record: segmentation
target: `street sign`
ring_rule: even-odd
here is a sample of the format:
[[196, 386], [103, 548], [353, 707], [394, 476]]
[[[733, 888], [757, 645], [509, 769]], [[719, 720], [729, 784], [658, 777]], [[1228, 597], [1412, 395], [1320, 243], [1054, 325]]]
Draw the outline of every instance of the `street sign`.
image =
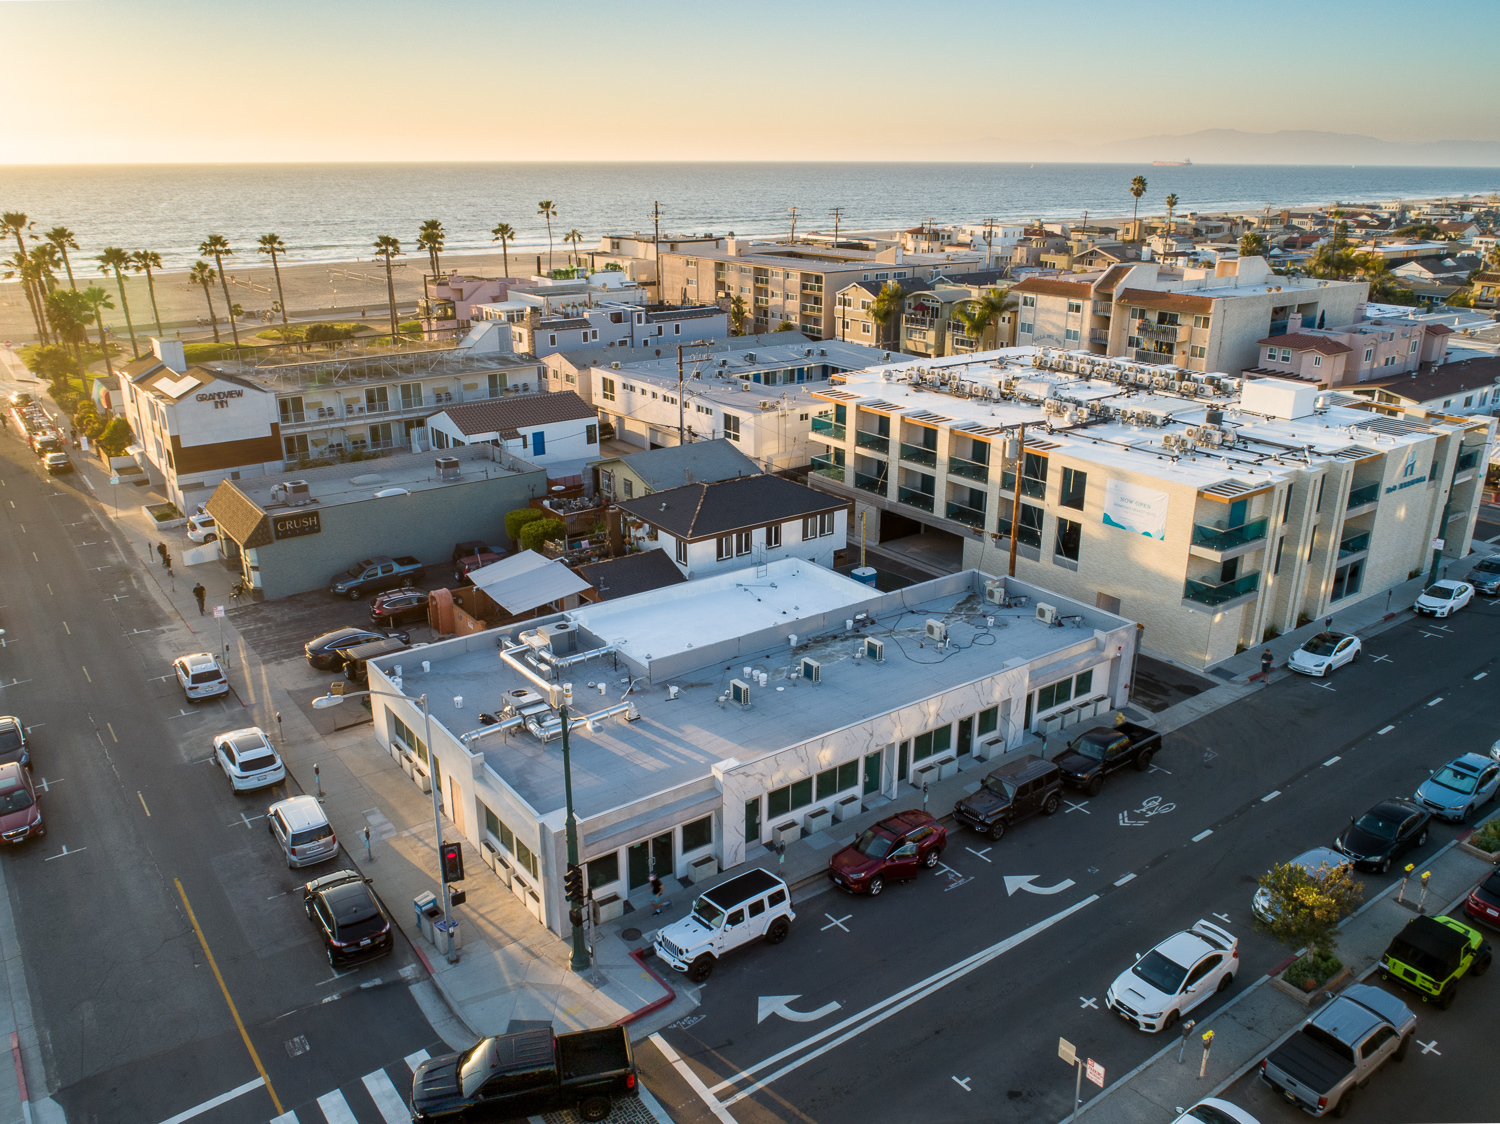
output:
[[120, 479], [118, 475], [112, 475], [109, 481], [111, 485], [117, 485], [120, 483]]
[[1070, 1065], [1076, 1064], [1076, 1049], [1074, 1045], [1064, 1038], [1059, 1037], [1058, 1054], [1061, 1060]]
[[1431, 549], [1440, 551], [1445, 548], [1445, 539], [1440, 537], [1434, 537], [1431, 541]]
[[225, 607], [222, 605], [216, 605], [213, 610], [213, 616], [216, 618], [221, 618], [225, 617]]
[[1088, 1079], [1102, 1089], [1104, 1085], [1105, 1072], [1103, 1066], [1088, 1058], [1086, 1066], [1086, 1075]]

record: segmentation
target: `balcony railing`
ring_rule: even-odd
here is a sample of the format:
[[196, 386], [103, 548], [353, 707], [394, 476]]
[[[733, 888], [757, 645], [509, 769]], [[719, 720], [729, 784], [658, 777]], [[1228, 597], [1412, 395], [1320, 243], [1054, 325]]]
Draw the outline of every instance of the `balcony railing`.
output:
[[903, 322], [906, 327], [919, 328], [931, 328], [935, 325], [936, 321], [935, 317], [912, 313], [908, 313], [903, 315]]
[[1107, 329], [1092, 329], [1090, 333], [1090, 343], [1107, 345], [1109, 341], [1109, 333]]
[[1107, 301], [1100, 301], [1096, 300], [1091, 302], [1092, 306], [1092, 311], [1093, 315], [1110, 316], [1112, 313], [1112, 304]]
[[1016, 473], [1012, 470], [1002, 470], [1001, 479], [1001, 489], [1005, 491], [1014, 492], [1016, 487]]
[[988, 482], [988, 465], [954, 456], [950, 456], [948, 462], [948, 471], [952, 474], [979, 482]]
[[930, 513], [934, 510], [934, 498], [931, 494], [901, 486], [898, 490], [898, 501]]
[[1194, 524], [1192, 542], [1196, 545], [1219, 551], [1228, 550], [1266, 537], [1267, 520], [1260, 519], [1232, 528], [1223, 528], [1207, 525]]
[[1018, 544], [1040, 549], [1041, 543], [1041, 529], [1023, 524], [1019, 529], [1016, 536]]
[[389, 399], [385, 402], [338, 404], [317, 407], [305, 406], [301, 411], [286, 409], [280, 413], [280, 423], [283, 429], [301, 426], [314, 427], [343, 424], [350, 421], [361, 422], [388, 420], [420, 412], [429, 414], [449, 406], [466, 401], [481, 401], [502, 397], [505, 391], [485, 389], [466, 393], [444, 392], [420, 397]]
[[1185, 325], [1173, 325], [1157, 324], [1146, 321], [1137, 321], [1133, 326], [1136, 334], [1144, 338], [1176, 342], [1187, 339], [1189, 328]]
[[985, 527], [986, 513], [982, 510], [949, 501], [946, 507], [947, 518], [981, 530]]
[[1134, 361], [1149, 364], [1167, 364], [1172, 362], [1173, 356], [1171, 352], [1162, 352], [1141, 348], [1136, 348], [1133, 354]]
[[856, 470], [854, 474], [854, 487], [878, 495], [887, 495], [887, 479], [882, 476], [871, 476]]
[[856, 431], [856, 445], [861, 448], [888, 455], [889, 449], [889, 438], [872, 432], [862, 431]]
[[843, 441], [846, 435], [846, 423], [839, 423], [827, 418], [813, 417], [811, 426], [813, 434], [824, 434], [836, 440]]
[[1046, 481], [1041, 479], [1027, 477], [1023, 476], [1020, 481], [1022, 495], [1032, 498], [1045, 499], [1046, 491]]
[[1369, 550], [1371, 533], [1367, 531], [1349, 536], [1341, 540], [1339, 546], [1339, 559], [1342, 560], [1349, 556]]
[[1185, 583], [1184, 598], [1202, 605], [1214, 607], [1222, 605], [1240, 596], [1257, 591], [1259, 587], [1260, 572], [1242, 576], [1230, 582], [1216, 585], [1187, 579]]
[[839, 482], [845, 482], [845, 466], [835, 464], [830, 456], [813, 456], [811, 460], [813, 472]]
[[1352, 489], [1349, 495], [1347, 505], [1348, 509], [1375, 502], [1379, 499], [1381, 484], [1377, 482], [1357, 489]]
[[900, 449], [900, 458], [910, 462], [930, 467], [935, 467], [937, 458], [935, 450], [929, 449], [924, 446], [913, 445], [901, 442]]

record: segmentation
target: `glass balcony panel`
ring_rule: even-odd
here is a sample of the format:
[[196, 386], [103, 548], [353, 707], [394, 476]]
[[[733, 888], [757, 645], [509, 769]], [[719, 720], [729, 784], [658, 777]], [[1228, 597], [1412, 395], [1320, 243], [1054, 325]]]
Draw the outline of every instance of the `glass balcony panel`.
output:
[[820, 418], [814, 417], [812, 421], [812, 432], [818, 434], [824, 434], [840, 441], [844, 440], [846, 433], [846, 424], [836, 422], [828, 418]]
[[1218, 606], [1247, 593], [1255, 592], [1259, 587], [1260, 572], [1256, 572], [1242, 576], [1231, 582], [1220, 584], [1213, 584], [1186, 579], [1184, 598], [1203, 605], [1213, 607]]
[[1001, 486], [1002, 490], [1014, 492], [1016, 487], [1016, 472], [1009, 470], [1002, 470]]
[[1046, 491], [1046, 484], [1044, 480], [1026, 477], [1021, 478], [1021, 491], [1024, 496], [1040, 499], [1045, 499]]
[[1349, 536], [1341, 540], [1339, 547], [1339, 556], [1341, 560], [1351, 555], [1368, 550], [1371, 538], [1371, 533], [1367, 531], [1359, 534]]
[[1268, 520], [1260, 519], [1232, 528], [1222, 528], [1213, 526], [1194, 524], [1192, 543], [1220, 551], [1238, 547], [1265, 537]]
[[889, 451], [889, 438], [875, 433], [863, 431], [856, 431], [856, 443], [858, 447], [878, 452], [887, 455]]
[[925, 447], [902, 443], [900, 447], [900, 455], [902, 459], [929, 467], [936, 467], [936, 452]]
[[1351, 490], [1346, 507], [1351, 508], [1374, 502], [1379, 498], [1381, 484], [1377, 482], [1360, 488]]
[[839, 482], [845, 482], [845, 467], [834, 463], [831, 456], [814, 456], [812, 460], [813, 472]]
[[1037, 528], [1022, 525], [1017, 534], [1017, 543], [1039, 549], [1041, 544], [1041, 531]]
[[984, 511], [950, 501], [947, 505], [946, 512], [947, 518], [980, 530], [984, 527], [986, 516]]
[[931, 494], [900, 486], [898, 490], [898, 498], [901, 502], [930, 513], [933, 511], [934, 502]]
[[854, 484], [856, 488], [878, 495], [886, 495], [887, 491], [886, 477], [871, 476], [856, 470], [854, 474]]
[[980, 463], [957, 457], [949, 457], [948, 471], [954, 475], [981, 482], [988, 482], [988, 466]]

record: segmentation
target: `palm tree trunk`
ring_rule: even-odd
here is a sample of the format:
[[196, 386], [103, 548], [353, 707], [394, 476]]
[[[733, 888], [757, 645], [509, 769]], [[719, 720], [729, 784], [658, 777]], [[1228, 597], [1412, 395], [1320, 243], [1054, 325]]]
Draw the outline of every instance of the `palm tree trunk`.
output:
[[549, 240], [548, 271], [549, 275], [553, 268], [553, 240], [549, 217], [547, 220], [547, 225]]
[[282, 284], [279, 272], [279, 266], [276, 253], [272, 251], [271, 256], [278, 292], [278, 300], [280, 305], [282, 318], [284, 327], [288, 326], [286, 306]]
[[68, 256], [66, 247], [60, 247], [62, 256], [69, 281], [70, 288], [76, 291], [76, 285]]
[[127, 329], [132, 343], [133, 358], [140, 358], [139, 349], [133, 329], [133, 325], [129, 310], [128, 303], [123, 283], [123, 275], [117, 267], [115, 270], [117, 285], [122, 301], [122, 307], [127, 323]]
[[23, 289], [37, 332], [39, 342], [46, 343], [46, 334], [44, 330], [35, 298], [30, 282], [23, 277], [21, 281]]
[[[105, 361], [107, 374], [112, 378], [113, 372], [108, 350], [108, 346], [102, 321], [102, 313], [96, 310], [96, 325], [98, 330], [101, 350]], [[88, 384], [89, 376], [86, 368], [83, 372], [85, 381], [85, 390], [89, 389]]]
[[150, 297], [153, 313], [154, 320], [157, 328], [159, 338], [164, 336], [164, 330], [161, 323], [157, 303], [154, 292], [154, 281], [150, 267], [145, 267], [145, 272], [148, 282], [148, 290]]
[[233, 305], [227, 286], [227, 278], [223, 269], [221, 255], [215, 254], [216, 263], [226, 304], [226, 313], [231, 327], [232, 335], [236, 349], [240, 347], [237, 331], [237, 327], [233, 313]]
[[392, 337], [392, 346], [394, 347], [397, 341], [398, 329], [391, 256], [386, 252], [385, 257], [388, 286], [388, 293], [389, 309]]
[[509, 278], [508, 257], [508, 250], [506, 240], [502, 238], [502, 245], [503, 265], [505, 276]]
[[204, 291], [210, 314], [212, 328], [215, 342], [217, 343], [221, 342], [221, 338], [217, 325], [217, 318], [212, 302], [211, 289], [206, 280], [203, 284]]

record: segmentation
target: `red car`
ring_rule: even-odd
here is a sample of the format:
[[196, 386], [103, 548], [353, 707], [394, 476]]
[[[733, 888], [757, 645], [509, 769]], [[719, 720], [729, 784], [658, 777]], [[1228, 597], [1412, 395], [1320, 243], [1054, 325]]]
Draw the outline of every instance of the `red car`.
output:
[[1491, 874], [1470, 892], [1465, 902], [1465, 912], [1473, 919], [1494, 928], [1500, 928], [1500, 871]]
[[888, 880], [909, 881], [922, 869], [936, 866], [946, 845], [946, 830], [936, 819], [924, 812], [912, 810], [898, 813], [866, 829], [855, 842], [837, 852], [830, 860], [828, 876], [839, 887], [853, 893], [880, 894]]
[[20, 843], [30, 838], [45, 835], [45, 826], [29, 770], [15, 762], [0, 766], [0, 840], [9, 844]]

